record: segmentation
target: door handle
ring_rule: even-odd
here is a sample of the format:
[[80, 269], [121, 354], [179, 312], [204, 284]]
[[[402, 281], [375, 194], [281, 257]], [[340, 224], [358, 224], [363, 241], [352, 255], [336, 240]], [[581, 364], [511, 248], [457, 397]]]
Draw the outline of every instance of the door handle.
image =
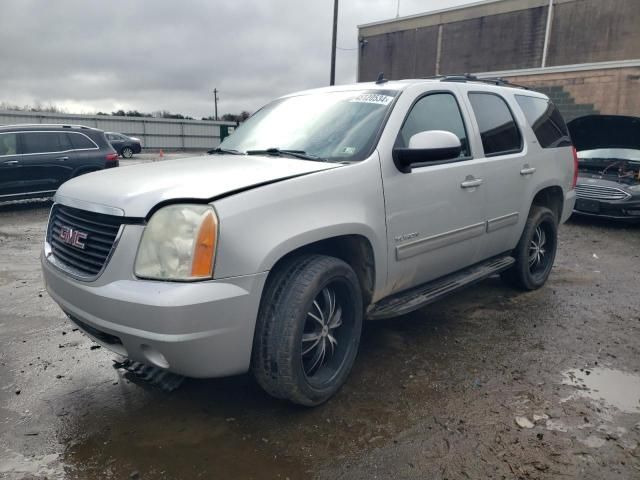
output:
[[56, 158], [56, 160], [61, 161], [65, 161], [69, 160], [69, 157], [67, 156], [62, 156], [64, 157], [60, 157]]
[[3, 163], [3, 165], [15, 165], [19, 163], [19, 161], [15, 160], [11, 160], [13, 161], [8, 161]]
[[473, 188], [478, 186], [482, 184], [483, 180], [482, 179], [478, 179], [470, 178], [471, 179], [467, 179], [461, 183], [461, 188]]
[[536, 168], [534, 167], [530, 167], [527, 165], [526, 165], [520, 170], [520, 174], [524, 176], [533, 174], [534, 172], [535, 174]]

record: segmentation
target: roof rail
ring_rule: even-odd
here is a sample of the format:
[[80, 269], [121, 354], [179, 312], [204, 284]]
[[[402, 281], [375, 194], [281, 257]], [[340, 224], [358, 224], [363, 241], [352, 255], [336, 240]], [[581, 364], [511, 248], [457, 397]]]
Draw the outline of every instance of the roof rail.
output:
[[440, 81], [461, 82], [479, 82], [486, 83], [499, 86], [505, 86], [524, 89], [529, 91], [529, 88], [525, 86], [509, 82], [509, 81], [503, 78], [495, 77], [488, 77], [480, 78], [471, 74], [465, 73], [466, 74], [449, 75], [445, 75], [438, 77]]
[[21, 124], [7, 124], [2, 126], [11, 127], [53, 127], [70, 128], [87, 129], [91, 129], [94, 127], [89, 127], [84, 125], [72, 124], [58, 124], [36, 123], [25, 123]]

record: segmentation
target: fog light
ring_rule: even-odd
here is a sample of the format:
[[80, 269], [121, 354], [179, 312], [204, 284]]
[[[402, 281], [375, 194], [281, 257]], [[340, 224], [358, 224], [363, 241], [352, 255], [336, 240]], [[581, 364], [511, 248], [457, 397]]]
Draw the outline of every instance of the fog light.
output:
[[151, 364], [160, 368], [166, 369], [169, 368], [169, 364], [165, 357], [160, 352], [146, 344], [141, 344], [140, 346], [141, 350], [147, 361]]
[[640, 210], [632, 209], [628, 209], [630, 210], [626, 210], [627, 215], [640, 216]]

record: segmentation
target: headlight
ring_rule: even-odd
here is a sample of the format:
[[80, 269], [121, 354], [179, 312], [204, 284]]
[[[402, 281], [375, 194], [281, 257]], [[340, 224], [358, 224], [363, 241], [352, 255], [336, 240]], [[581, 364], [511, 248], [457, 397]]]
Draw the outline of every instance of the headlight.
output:
[[154, 213], [144, 230], [135, 263], [135, 276], [149, 279], [185, 281], [212, 278], [218, 230], [218, 221], [214, 210], [210, 205], [178, 204], [164, 207]]
[[628, 191], [629, 190], [636, 192], [640, 192], [640, 184], [636, 184], [638, 185], [633, 185], [628, 187]]

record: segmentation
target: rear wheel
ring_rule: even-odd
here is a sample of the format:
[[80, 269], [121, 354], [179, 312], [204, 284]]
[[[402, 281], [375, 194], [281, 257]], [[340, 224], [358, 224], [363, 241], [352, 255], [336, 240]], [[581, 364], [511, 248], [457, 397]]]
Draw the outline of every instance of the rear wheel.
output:
[[133, 152], [132, 148], [128, 147], [126, 147], [122, 149], [122, 157], [125, 158], [129, 159], [130, 158], [133, 156]]
[[502, 279], [508, 283], [525, 290], [533, 290], [541, 287], [546, 281], [551, 271], [555, 258], [557, 246], [557, 219], [551, 210], [545, 207], [533, 205], [518, 245], [513, 253], [516, 260], [515, 265], [501, 274]]
[[257, 381], [269, 394], [299, 404], [309, 406], [319, 405], [334, 395], [345, 381], [353, 365], [358, 349], [362, 325], [363, 310], [362, 297], [357, 277], [350, 266], [337, 258], [319, 255], [305, 255], [288, 262], [275, 272], [265, 289], [256, 328], [253, 351], [252, 368]]

